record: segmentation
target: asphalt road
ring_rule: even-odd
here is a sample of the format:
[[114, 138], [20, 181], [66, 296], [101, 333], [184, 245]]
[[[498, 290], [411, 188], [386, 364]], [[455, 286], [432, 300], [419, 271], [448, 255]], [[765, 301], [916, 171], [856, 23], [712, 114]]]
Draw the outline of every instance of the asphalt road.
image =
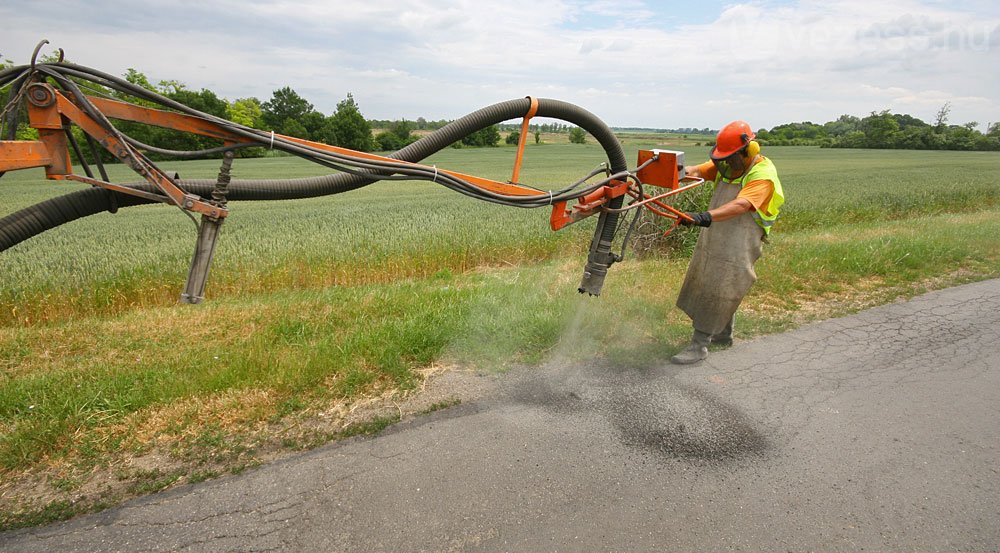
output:
[[999, 551], [1000, 526], [1000, 280], [955, 288], [737, 345], [693, 367], [660, 366], [646, 369], [555, 363], [542, 369], [503, 376], [483, 399], [400, 424], [378, 437], [332, 445], [240, 475], [172, 490], [64, 523], [0, 535], [0, 551], [17, 551], [649, 551]]

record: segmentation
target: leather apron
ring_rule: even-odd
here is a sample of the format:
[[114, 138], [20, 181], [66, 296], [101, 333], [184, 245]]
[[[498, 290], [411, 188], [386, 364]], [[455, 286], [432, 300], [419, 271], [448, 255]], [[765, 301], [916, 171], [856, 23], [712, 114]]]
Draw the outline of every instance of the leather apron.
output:
[[[676, 305], [690, 317], [695, 329], [708, 334], [720, 334], [731, 321], [742, 300], [756, 279], [754, 264], [761, 254], [764, 231], [754, 220], [750, 212], [731, 219], [712, 223], [710, 227], [701, 229]], [[734, 200], [742, 188], [738, 185], [725, 182], [721, 180], [716, 184], [709, 209], [713, 209]]]

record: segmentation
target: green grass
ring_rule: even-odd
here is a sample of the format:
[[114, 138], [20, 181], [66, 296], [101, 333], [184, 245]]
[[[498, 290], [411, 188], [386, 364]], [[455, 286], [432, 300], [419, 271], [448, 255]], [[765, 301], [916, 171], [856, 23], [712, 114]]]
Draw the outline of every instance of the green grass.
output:
[[971, 152], [860, 150], [823, 149], [808, 147], [773, 147], [767, 151], [778, 166], [782, 183], [787, 182], [788, 202], [782, 213], [781, 228], [785, 233], [804, 228], [818, 228], [845, 223], [888, 220], [983, 209], [1000, 205], [1000, 178], [996, 173], [1000, 160], [995, 152]]
[[[359, 191], [310, 200], [234, 203], [217, 251], [208, 295], [213, 298], [279, 289], [300, 289], [389, 281], [409, 277], [427, 277], [444, 269], [462, 272], [481, 265], [517, 264], [527, 260], [544, 259], [570, 248], [583, 251], [588, 230], [583, 226], [552, 234], [544, 211], [506, 208], [467, 198], [432, 183], [379, 183]], [[0, 268], [0, 323], [25, 324], [127, 310], [135, 303], [144, 306], [173, 304], [183, 284], [194, 243], [194, 226], [175, 209], [163, 206], [144, 206], [76, 221], [5, 251]], [[444, 151], [429, 162], [502, 179], [512, 161], [512, 148]], [[567, 150], [564, 155], [546, 155], [538, 163], [551, 162], [552, 171], [535, 182], [560, 187], [601, 162], [599, 149], [554, 147], [537, 151]], [[300, 176], [316, 168], [290, 157], [259, 160], [237, 160], [236, 170], [253, 177]], [[5, 176], [1, 184], [16, 176], [12, 187], [23, 196], [30, 187], [48, 192], [51, 183], [24, 180], [24, 172]], [[193, 161], [183, 174], [201, 177], [211, 173], [214, 164]], [[526, 166], [525, 179], [539, 171]]]
[[[554, 359], [583, 359], [599, 354], [625, 366], [654, 366], [678, 349], [688, 334], [688, 321], [673, 305], [687, 262], [678, 254], [647, 255], [612, 267], [602, 298], [583, 298], [576, 293], [594, 221], [550, 232], [547, 211], [506, 208], [478, 202], [432, 184], [393, 182], [327, 198], [267, 203], [235, 203], [223, 231], [204, 306], [177, 305], [195, 235], [190, 221], [174, 209], [151, 205], [73, 222], [0, 254], [0, 492], [24, 482], [44, 481], [56, 499], [24, 508], [0, 504], [0, 528], [52, 520], [119, 498], [251, 467], [267, 448], [296, 450], [359, 433], [375, 433], [399, 418], [382, 416], [348, 425], [342, 414], [365, 398], [416, 391], [426, 368], [452, 364], [490, 370]], [[780, 171], [788, 202], [757, 269], [759, 278], [738, 317], [738, 338], [778, 331], [815, 318], [844, 313], [936, 287], [1000, 275], [1000, 180], [996, 154], [767, 148]], [[555, 188], [577, 179], [603, 160], [596, 145], [543, 144], [529, 147], [522, 181]], [[506, 180], [513, 158], [513, 148], [447, 150], [428, 161], [441, 167]], [[71, 503], [89, 475], [155, 453], [171, 461], [161, 469], [126, 472], [121, 491]], [[41, 181], [37, 172], [18, 172], [0, 179], [8, 212], [65, 191], [67, 184]], [[276, 178], [318, 174], [324, 171], [290, 157], [235, 161], [237, 177]], [[217, 169], [215, 161], [163, 164], [187, 177], [210, 177]], [[671, 146], [646, 137], [627, 141], [629, 160], [640, 146]], [[708, 147], [689, 149], [687, 161], [696, 164], [707, 155]], [[129, 176], [117, 166], [120, 181]]]
[[[591, 220], [555, 233], [549, 232], [544, 210], [518, 210], [468, 199], [431, 183], [380, 183], [355, 192], [311, 200], [233, 203], [233, 214], [225, 224], [207, 294], [212, 298], [285, 289], [306, 289], [427, 277], [443, 270], [460, 273], [482, 265], [510, 265], [584, 251]], [[0, 324], [28, 324], [127, 311], [131, 308], [173, 304], [184, 282], [194, 240], [194, 226], [175, 209], [163, 206], [145, 206], [77, 221], [36, 237], [4, 253], [0, 266]], [[998, 205], [995, 153], [850, 151], [809, 148], [774, 148], [769, 150], [788, 185], [789, 200], [782, 217], [782, 232], [871, 220], [885, 220], [977, 209]], [[570, 182], [601, 161], [598, 146], [546, 145], [530, 148], [523, 180], [552, 187]], [[429, 162], [499, 179], [505, 178], [512, 160], [512, 147], [481, 150], [446, 150]], [[66, 184], [38, 181], [37, 171], [6, 174], [0, 184], [13, 200], [10, 209], [21, 207], [65, 189]], [[301, 176], [320, 173], [320, 169], [290, 157], [237, 161], [236, 173], [249, 177]], [[187, 177], [208, 177], [216, 170], [214, 162], [187, 162], [173, 166]], [[688, 163], [699, 161], [708, 150], [689, 152]], [[120, 179], [129, 175], [117, 166]], [[630, 160], [638, 146], [629, 146]]]

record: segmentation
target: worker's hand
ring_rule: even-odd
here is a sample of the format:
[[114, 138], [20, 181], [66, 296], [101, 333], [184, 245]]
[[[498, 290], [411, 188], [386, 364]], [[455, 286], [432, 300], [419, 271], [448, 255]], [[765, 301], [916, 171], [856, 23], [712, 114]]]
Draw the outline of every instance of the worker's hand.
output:
[[681, 225], [694, 225], [704, 227], [709, 227], [712, 222], [711, 214], [707, 211], [703, 212], [688, 212], [684, 214], [691, 218], [690, 219], [682, 218], [678, 218]]

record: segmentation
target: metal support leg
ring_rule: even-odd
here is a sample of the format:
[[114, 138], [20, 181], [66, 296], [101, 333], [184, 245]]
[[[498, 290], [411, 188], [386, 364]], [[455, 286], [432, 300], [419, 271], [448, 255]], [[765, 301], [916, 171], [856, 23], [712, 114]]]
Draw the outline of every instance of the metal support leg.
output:
[[214, 220], [206, 216], [202, 216], [195, 249], [185, 289], [181, 296], [182, 303], [195, 304], [201, 303], [204, 299], [204, 293], [209, 271], [214, 254], [216, 243], [223, 220], [219, 219]]
[[[181, 303], [197, 304], [203, 301], [209, 271], [213, 259], [217, 241], [224, 218], [202, 215], [195, 249], [191, 264], [185, 289], [181, 296]], [[225, 153], [216, 186], [212, 194], [214, 203], [225, 208], [227, 188], [230, 181], [230, 171], [234, 154], [230, 151]]]

